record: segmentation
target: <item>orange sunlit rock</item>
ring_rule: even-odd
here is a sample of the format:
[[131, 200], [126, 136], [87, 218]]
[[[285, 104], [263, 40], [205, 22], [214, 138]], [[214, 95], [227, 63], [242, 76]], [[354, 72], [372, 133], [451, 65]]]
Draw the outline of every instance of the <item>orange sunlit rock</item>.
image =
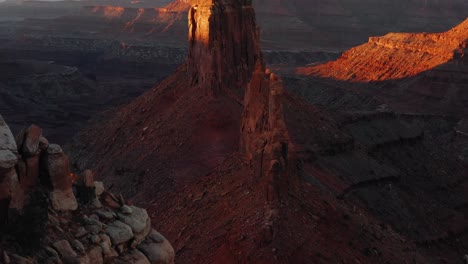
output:
[[382, 37], [370, 37], [367, 43], [344, 52], [338, 60], [320, 65], [301, 68], [297, 69], [297, 74], [317, 76], [347, 81], [382, 81], [387, 80], [400, 79], [413, 76], [425, 71], [432, 69], [457, 57], [463, 56], [467, 45], [468, 37], [468, 18], [463, 23], [444, 33], [420, 33], [416, 34], [402, 33], [390, 33]]
[[122, 24], [122, 31], [127, 32], [141, 31], [142, 28], [146, 28], [148, 24], [153, 26], [146, 34], [163, 33], [171, 29], [174, 25], [183, 21], [182, 17], [186, 17], [187, 13], [190, 8], [190, 4], [184, 0], [180, 0], [178, 1], [172, 2], [161, 8], [142, 8], [113, 6], [91, 6], [83, 8], [90, 15], [100, 17], [104, 17], [109, 20], [113, 21], [117, 21]]
[[113, 19], [118, 18], [122, 16], [126, 8], [114, 6], [97, 6], [92, 9], [93, 13], [102, 13], [105, 17], [109, 19]]

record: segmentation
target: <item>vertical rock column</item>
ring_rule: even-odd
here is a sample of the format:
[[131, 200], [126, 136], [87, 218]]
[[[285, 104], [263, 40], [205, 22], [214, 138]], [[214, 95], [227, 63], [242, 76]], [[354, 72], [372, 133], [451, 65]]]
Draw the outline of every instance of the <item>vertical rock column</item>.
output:
[[241, 100], [245, 87], [249, 82], [257, 60], [262, 59], [259, 44], [259, 35], [255, 20], [255, 13], [250, 0], [188, 0], [192, 7], [189, 12], [189, 43], [188, 72], [192, 78], [192, 85], [208, 88], [207, 93], [213, 95], [218, 95], [222, 89], [225, 93], [237, 95]]
[[264, 242], [271, 242], [274, 236], [274, 231], [273, 227], [276, 216], [278, 213], [278, 206], [280, 202], [280, 191], [279, 187], [283, 182], [287, 182], [288, 170], [290, 141], [284, 120], [284, 114], [282, 104], [282, 96], [284, 92], [284, 88], [281, 79], [275, 75], [266, 71], [264, 65], [259, 62], [253, 75], [252, 80], [245, 93], [244, 108], [242, 121], [240, 149], [253, 168], [255, 179], [261, 184], [265, 191], [265, 196], [267, 207], [263, 229], [263, 234]]
[[29, 128], [19, 134], [18, 139], [18, 145], [22, 160], [20, 161], [20, 165], [23, 169], [20, 176], [20, 182], [23, 190], [27, 193], [32, 187], [36, 186], [39, 182], [39, 163], [41, 151], [40, 147], [39, 147], [42, 136], [42, 129], [35, 125], [31, 125]]
[[52, 207], [58, 211], [62, 211], [77, 210], [78, 205], [72, 189], [72, 181], [70, 175], [69, 160], [59, 145], [51, 144], [47, 150], [43, 165], [46, 169], [48, 180], [51, 185], [52, 189], [49, 196]]

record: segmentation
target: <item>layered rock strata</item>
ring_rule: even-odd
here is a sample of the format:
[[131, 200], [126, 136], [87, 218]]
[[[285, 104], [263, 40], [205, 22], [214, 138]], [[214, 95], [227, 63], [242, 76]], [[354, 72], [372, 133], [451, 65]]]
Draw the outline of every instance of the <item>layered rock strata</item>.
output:
[[351, 49], [345, 52], [338, 60], [321, 65], [299, 68], [297, 72], [300, 74], [317, 76], [335, 79], [335, 80], [368, 82], [373, 81], [380, 81], [400, 79], [411, 77], [434, 68], [455, 59], [464, 58], [467, 47], [468, 35], [468, 19], [445, 33], [421, 33], [417, 34], [401, 33], [390, 33], [382, 37], [370, 37], [367, 43]]

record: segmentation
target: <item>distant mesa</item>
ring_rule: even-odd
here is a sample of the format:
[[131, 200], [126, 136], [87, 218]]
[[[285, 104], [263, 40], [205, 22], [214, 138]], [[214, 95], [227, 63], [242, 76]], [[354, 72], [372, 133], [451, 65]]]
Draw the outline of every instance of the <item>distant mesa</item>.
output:
[[[146, 30], [148, 35], [158, 31], [164, 32], [176, 23], [184, 21], [183, 17], [185, 18], [190, 5], [183, 0], [179, 1], [172, 2], [165, 6], [160, 8], [139, 8], [133, 7], [111, 6], [104, 5], [102, 6], [85, 6], [83, 10], [84, 14], [95, 17], [105, 18], [108, 21], [122, 23], [122, 31], [129, 32], [138, 31], [138, 26], [142, 24], [141, 28]], [[148, 25], [153, 25], [152, 28], [147, 29]]]
[[467, 50], [468, 34], [468, 19], [457, 26], [446, 32], [440, 33], [419, 33], [415, 34], [405, 33], [390, 33], [382, 37], [370, 37], [367, 43], [349, 50], [344, 53], [338, 60], [319, 65], [298, 68], [297, 73], [302, 75], [315, 76], [347, 81], [361, 82], [380, 81], [400, 79], [411, 77], [434, 68], [457, 58], [463, 58]]

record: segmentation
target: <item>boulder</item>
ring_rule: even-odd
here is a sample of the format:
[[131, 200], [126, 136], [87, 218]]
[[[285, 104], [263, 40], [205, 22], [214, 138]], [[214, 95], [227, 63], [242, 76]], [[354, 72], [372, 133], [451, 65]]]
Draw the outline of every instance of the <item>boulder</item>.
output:
[[49, 196], [51, 205], [54, 210], [59, 211], [72, 211], [77, 209], [78, 208], [78, 204], [72, 190], [70, 189], [65, 191], [59, 190], [55, 190], [51, 192], [50, 192]]
[[18, 149], [17, 146], [16, 141], [9, 127], [5, 122], [1, 115], [0, 116], [0, 149], [3, 150], [9, 150], [14, 153], [17, 153]]
[[120, 209], [120, 212], [125, 215], [129, 215], [132, 214], [133, 210], [132, 212], [132, 207], [131, 207], [127, 205], [123, 205]]
[[47, 150], [49, 146], [49, 141], [44, 137], [42, 135], [39, 139], [39, 149], [42, 150], [40, 151]]
[[146, 241], [139, 245], [138, 249], [142, 251], [150, 261], [151, 264], [170, 264], [174, 263], [175, 253], [173, 248], [166, 238], [162, 237], [165, 239], [162, 243], [158, 243], [150, 241]]
[[40, 151], [39, 146], [40, 140], [42, 136], [42, 129], [39, 127], [35, 125], [31, 125], [26, 131], [24, 137], [24, 141], [21, 147], [21, 153], [26, 156], [31, 156], [39, 154]]
[[113, 245], [117, 245], [128, 241], [132, 239], [134, 236], [132, 229], [130, 226], [118, 220], [108, 225], [106, 232], [108, 234], [111, 239]]
[[100, 210], [96, 211], [96, 213], [99, 217], [101, 219], [109, 220], [113, 220], [116, 216], [116, 214], [114, 212], [110, 211], [103, 210]]
[[48, 146], [47, 151], [48, 154], [62, 154], [63, 152], [63, 150], [60, 145], [54, 144], [52, 144]]
[[131, 227], [134, 234], [136, 240], [141, 241], [145, 238], [151, 229], [151, 221], [146, 210], [135, 206], [125, 206], [130, 208], [131, 213], [129, 214], [122, 213], [118, 213], [118, 218], [124, 223]]
[[53, 144], [49, 146], [47, 153], [46, 164], [46, 166], [49, 180], [51, 185], [54, 190], [67, 190], [72, 188], [72, 182], [70, 176], [69, 161], [68, 157], [62, 152], [56, 152], [58, 148], [62, 149], [57, 145]]
[[78, 205], [75, 197], [72, 190], [72, 181], [70, 177], [69, 160], [67, 156], [63, 152], [60, 146], [53, 144], [51, 144], [47, 150], [46, 162], [45, 166], [47, 169], [47, 177], [46, 181], [51, 184], [52, 190], [50, 193], [51, 204], [55, 210], [61, 211], [76, 210]]
[[46, 254], [51, 257], [55, 257], [59, 258], [59, 256], [58, 252], [54, 249], [50, 247], [46, 247], [45, 250]]
[[152, 240], [154, 242], [158, 243], [162, 243], [166, 240], [164, 236], [155, 230], [153, 228], [148, 236], [148, 238]]
[[94, 182], [96, 196], [100, 196], [105, 190], [105, 188], [103, 182], [97, 181]]
[[12, 168], [17, 164], [18, 160], [18, 159], [15, 153], [14, 154], [11, 150], [1, 149], [1, 145], [0, 147], [0, 169], [8, 169]]

